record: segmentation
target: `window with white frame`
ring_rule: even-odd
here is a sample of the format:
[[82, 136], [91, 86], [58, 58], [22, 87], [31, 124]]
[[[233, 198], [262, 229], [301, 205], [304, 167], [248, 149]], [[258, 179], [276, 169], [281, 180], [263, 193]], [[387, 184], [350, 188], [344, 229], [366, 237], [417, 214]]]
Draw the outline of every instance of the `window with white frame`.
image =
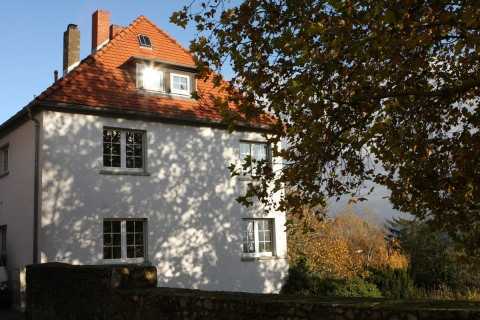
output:
[[249, 256], [272, 256], [274, 253], [274, 219], [243, 219], [243, 254]]
[[137, 66], [137, 87], [143, 89], [151, 91], [163, 92], [165, 91], [164, 82], [164, 72], [153, 66], [144, 64], [140, 62]]
[[[270, 161], [270, 149], [268, 143], [240, 141], [240, 159], [242, 162], [242, 173], [245, 175], [253, 175], [256, 173], [257, 167], [260, 162]], [[250, 166], [249, 166], [244, 169], [243, 170], [243, 166], [249, 158], [251, 162]]]
[[170, 76], [170, 86], [171, 92], [175, 94], [186, 95], [190, 95], [190, 77], [186, 75], [181, 74], [171, 73]]
[[144, 170], [145, 166], [145, 132], [136, 130], [132, 130], [111, 128], [103, 128], [103, 168], [116, 168], [130, 170]]
[[103, 222], [103, 260], [127, 260], [144, 261], [146, 254], [146, 219], [105, 219]]
[[5, 146], [1, 147], [0, 148], [0, 175], [4, 175], [8, 173], [9, 171], [9, 162], [8, 145]]

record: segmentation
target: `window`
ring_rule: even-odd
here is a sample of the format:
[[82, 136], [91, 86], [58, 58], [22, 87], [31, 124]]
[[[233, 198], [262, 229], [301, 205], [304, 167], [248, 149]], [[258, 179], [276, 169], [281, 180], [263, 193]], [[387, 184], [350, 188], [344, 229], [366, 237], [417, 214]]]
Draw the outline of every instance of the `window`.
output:
[[251, 159], [251, 165], [243, 171], [243, 175], [250, 175], [255, 174], [257, 168], [256, 164], [261, 161], [270, 161], [270, 152], [268, 143], [252, 142], [245, 142], [241, 141], [240, 144], [240, 158], [242, 162], [242, 169], [244, 163], [247, 159]]
[[171, 92], [175, 94], [188, 95], [190, 95], [190, 77], [186, 75], [183, 75], [172, 73], [170, 75], [171, 88]]
[[273, 219], [243, 219], [243, 254], [251, 256], [272, 256], [274, 251], [273, 233], [273, 226], [274, 224]]
[[122, 260], [133, 259], [139, 261], [145, 260], [146, 236], [146, 219], [108, 219], [103, 221], [103, 258], [106, 260]]
[[145, 35], [139, 35], [138, 38], [139, 44], [141, 47], [145, 47], [150, 48], [152, 47], [151, 41], [149, 37]]
[[8, 174], [9, 170], [9, 165], [8, 160], [9, 155], [8, 154], [8, 145], [0, 148], [0, 176]]
[[140, 88], [151, 91], [161, 91], [159, 92], [165, 91], [164, 84], [164, 73], [160, 70], [152, 66], [147, 65], [140, 63], [137, 66], [137, 87]]
[[145, 155], [144, 151], [145, 141], [145, 132], [134, 130], [117, 129], [109, 128], [103, 130], [103, 168], [116, 168], [132, 170], [136, 170], [136, 171], [144, 169], [144, 159]]

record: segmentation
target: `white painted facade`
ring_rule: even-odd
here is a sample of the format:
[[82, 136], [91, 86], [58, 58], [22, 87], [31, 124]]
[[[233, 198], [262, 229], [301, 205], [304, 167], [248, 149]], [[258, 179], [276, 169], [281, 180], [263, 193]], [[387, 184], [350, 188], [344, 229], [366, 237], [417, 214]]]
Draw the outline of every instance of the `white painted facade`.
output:
[[[34, 178], [34, 134], [35, 128], [33, 122], [28, 120], [5, 136], [0, 138], [0, 149], [4, 146], [8, 145], [8, 174], [0, 177], [0, 225], [7, 225], [7, 266], [12, 287], [15, 293], [14, 301], [17, 305], [21, 299], [19, 294], [24, 293], [25, 287], [25, 275], [24, 270], [25, 266], [32, 263], [33, 255], [33, 236]], [[41, 122], [41, 116], [37, 117]]]
[[[227, 167], [233, 162], [240, 161], [239, 146], [241, 140], [264, 141], [262, 134], [250, 132], [231, 132], [213, 128], [121, 119], [79, 114], [44, 111], [40, 157], [41, 169], [39, 239], [40, 262], [60, 261], [76, 264], [100, 264], [113, 262], [103, 259], [103, 220], [114, 218], [147, 218], [147, 262], [157, 267], [160, 286], [251, 292], [278, 292], [287, 273], [285, 218], [283, 213], [272, 213], [266, 217], [274, 219], [274, 257], [247, 261], [242, 258], [242, 219], [250, 217], [264, 217], [261, 208], [248, 209], [235, 202], [249, 181], [238, 177], [232, 178]], [[21, 139], [22, 126], [10, 135], [11, 163], [20, 165], [16, 148], [29, 155], [22, 171], [13, 167], [9, 178], [0, 179], [0, 199], [7, 198], [4, 219], [9, 226], [9, 244], [25, 236], [22, 246], [9, 249], [9, 256], [17, 251], [26, 257], [22, 264], [31, 263], [32, 250], [33, 146], [33, 132], [25, 132], [26, 137]], [[106, 174], [102, 172], [103, 127], [144, 130], [146, 134], [146, 151], [147, 175]], [[17, 205], [24, 214], [20, 226], [14, 226], [17, 208], [13, 207], [11, 195], [7, 196], [4, 190], [11, 190], [14, 184], [19, 193], [27, 193]], [[274, 167], [280, 163], [274, 160]]]

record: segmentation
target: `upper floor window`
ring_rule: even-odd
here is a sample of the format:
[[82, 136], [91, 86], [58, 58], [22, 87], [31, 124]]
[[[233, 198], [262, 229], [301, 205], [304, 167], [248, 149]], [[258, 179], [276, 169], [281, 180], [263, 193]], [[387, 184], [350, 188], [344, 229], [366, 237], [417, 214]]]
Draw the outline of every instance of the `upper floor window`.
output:
[[273, 219], [243, 219], [243, 253], [247, 255], [262, 256], [272, 256], [274, 251], [274, 233], [273, 228], [274, 224]]
[[9, 170], [9, 166], [8, 146], [7, 144], [6, 146], [0, 147], [0, 176], [8, 174]]
[[151, 48], [152, 46], [151, 41], [149, 37], [145, 35], [139, 35], [138, 38], [139, 43], [141, 47]]
[[164, 72], [154, 67], [143, 64], [137, 64], [137, 86], [140, 88], [152, 91], [165, 91], [164, 84]]
[[103, 167], [108, 168], [114, 168], [140, 170], [145, 168], [144, 160], [145, 156], [145, 132], [136, 130], [132, 130], [108, 128], [103, 130]]
[[[240, 158], [243, 162], [250, 158], [251, 163], [252, 164], [243, 170], [243, 174], [248, 175], [255, 175], [259, 162], [270, 161], [270, 155], [269, 146], [267, 143], [257, 142], [251, 142], [241, 141], [240, 144]], [[244, 162], [241, 166], [243, 167]]]
[[188, 95], [190, 94], [190, 77], [186, 75], [171, 73], [170, 76], [171, 88], [171, 92], [175, 94]]

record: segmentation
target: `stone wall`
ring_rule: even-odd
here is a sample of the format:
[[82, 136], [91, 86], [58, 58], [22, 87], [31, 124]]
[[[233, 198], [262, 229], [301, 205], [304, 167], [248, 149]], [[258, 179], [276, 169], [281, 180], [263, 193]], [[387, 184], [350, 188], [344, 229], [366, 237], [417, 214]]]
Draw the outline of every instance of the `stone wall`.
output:
[[104, 266], [78, 267], [56, 264], [35, 266], [27, 268], [27, 307], [29, 320], [81, 319], [136, 320], [170, 319], [179, 320], [203, 319], [208, 320], [227, 319], [231, 320], [250, 319], [306, 320], [355, 319], [383, 320], [448, 319], [480, 319], [480, 305], [476, 303], [458, 302], [392, 301], [381, 299], [329, 299], [240, 293], [212, 292], [182, 289], [155, 288], [153, 270], [148, 267], [110, 267]]
[[26, 311], [27, 319], [47, 319], [51, 320], [60, 319], [107, 319], [106, 316], [110, 313], [112, 297], [116, 290], [130, 288], [140, 288], [155, 287], [157, 283], [155, 267], [121, 266], [75, 266], [59, 263], [42, 264], [27, 266], [27, 288], [26, 299], [27, 306]]

